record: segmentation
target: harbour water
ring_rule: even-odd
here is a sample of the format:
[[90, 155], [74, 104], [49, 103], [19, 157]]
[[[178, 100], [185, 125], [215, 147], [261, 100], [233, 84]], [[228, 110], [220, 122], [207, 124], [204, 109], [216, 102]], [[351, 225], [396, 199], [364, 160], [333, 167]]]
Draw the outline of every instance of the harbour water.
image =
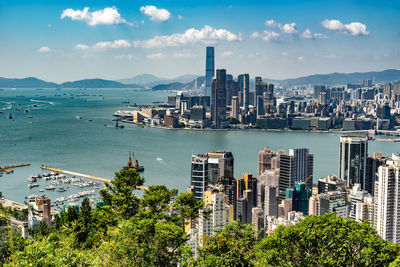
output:
[[[22, 163], [32, 163], [29, 167], [16, 168], [12, 174], [4, 174], [0, 179], [0, 191], [9, 199], [20, 202], [25, 201], [24, 197], [33, 194], [47, 194], [53, 199], [93, 188], [77, 188], [71, 185], [66, 192], [47, 191], [39, 192], [47, 182], [39, 181], [40, 187], [29, 189], [27, 179], [30, 175], [42, 173], [40, 168], [42, 164], [57, 168], [111, 179], [114, 173], [127, 163], [129, 151], [134, 151], [134, 155], [145, 168], [144, 176], [146, 185], [163, 184], [171, 188], [176, 188], [182, 191], [186, 189], [190, 182], [191, 155], [216, 150], [231, 150], [235, 158], [235, 177], [240, 177], [245, 172], [257, 174], [258, 152], [267, 146], [273, 150], [306, 147], [314, 154], [314, 181], [321, 177], [338, 173], [339, 134], [328, 133], [284, 132], [271, 132], [251, 130], [245, 131], [203, 131], [159, 129], [126, 124], [124, 129], [113, 128], [113, 112], [124, 108], [122, 102], [129, 100], [131, 104], [150, 104], [154, 101], [165, 101], [171, 93], [155, 91], [138, 91], [134, 89], [89, 89], [85, 90], [71, 89], [65, 90], [45, 89], [41, 90], [29, 89], [6, 89], [0, 92], [0, 145], [0, 166]], [[399, 143], [373, 141], [369, 143], [369, 154], [379, 150], [387, 156], [394, 152], [400, 151]], [[11, 111], [14, 120], [7, 119]]]

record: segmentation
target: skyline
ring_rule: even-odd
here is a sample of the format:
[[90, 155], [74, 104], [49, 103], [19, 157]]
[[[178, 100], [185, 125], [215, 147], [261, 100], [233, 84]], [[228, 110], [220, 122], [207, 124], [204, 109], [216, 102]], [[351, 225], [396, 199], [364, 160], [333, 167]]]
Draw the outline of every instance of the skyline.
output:
[[21, 78], [31, 76], [54, 82], [92, 78], [116, 80], [146, 73], [168, 78], [189, 74], [205, 75], [205, 46], [215, 45], [215, 68], [225, 68], [231, 74], [250, 73], [252, 77], [258, 75], [272, 79], [284, 79], [320, 73], [377, 71], [391, 68], [399, 69], [400, 49], [396, 45], [400, 38], [400, 33], [396, 26], [400, 24], [400, 20], [396, 15], [400, 9], [400, 1], [336, 1], [332, 3], [317, 1], [284, 1], [276, 1], [244, 3], [239, 1], [226, 1], [217, 4], [211, 1], [197, 3], [159, 1], [151, 2], [139, 1], [135, 3], [124, 1], [90, 1], [83, 5], [75, 1], [64, 1], [40, 3], [3, 1], [0, 5], [0, 34], [4, 37], [0, 51], [3, 64], [0, 64], [0, 77]]

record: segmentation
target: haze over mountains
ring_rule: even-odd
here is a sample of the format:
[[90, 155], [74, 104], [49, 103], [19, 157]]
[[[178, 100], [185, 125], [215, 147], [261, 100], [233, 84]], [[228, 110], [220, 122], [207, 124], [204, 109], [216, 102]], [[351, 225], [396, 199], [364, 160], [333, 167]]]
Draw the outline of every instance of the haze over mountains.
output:
[[[19, 79], [15, 78], [4, 78], [0, 77], [0, 88], [88, 88], [142, 88], [158, 90], [182, 90], [194, 88], [194, 80], [197, 76], [197, 83], [199, 88], [204, 81], [204, 76], [199, 76], [191, 74], [184, 75], [173, 79], [168, 79], [149, 74], [142, 74], [129, 78], [123, 79], [116, 81], [100, 79], [85, 79], [76, 81], [66, 82], [60, 84], [49, 82], [32, 77]], [[400, 70], [389, 69], [382, 71], [367, 72], [361, 73], [357, 72], [353, 73], [341, 73], [319, 74], [311, 75], [292, 79], [276, 80], [265, 78], [265, 81], [273, 82], [288, 86], [295, 86], [314, 85], [318, 84], [325, 85], [334, 85], [359, 84], [362, 79], [374, 79], [378, 82], [386, 82], [400, 80]]]

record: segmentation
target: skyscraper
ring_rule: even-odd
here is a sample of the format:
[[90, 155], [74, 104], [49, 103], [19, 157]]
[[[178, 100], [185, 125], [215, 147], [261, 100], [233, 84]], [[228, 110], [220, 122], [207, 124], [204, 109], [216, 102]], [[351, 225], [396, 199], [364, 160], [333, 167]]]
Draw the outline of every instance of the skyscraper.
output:
[[220, 179], [225, 178], [234, 178], [234, 158], [231, 152], [223, 151], [213, 151], [207, 153], [208, 161], [208, 180], [210, 184], [214, 184], [218, 183]]
[[249, 100], [250, 94], [249, 96], [250, 90], [249, 79], [249, 74], [242, 74], [238, 76], [239, 88], [239, 92], [240, 90], [243, 94], [243, 107], [245, 112], [247, 112], [249, 109], [249, 104], [250, 98]]
[[400, 155], [394, 155], [392, 156], [393, 160], [388, 160], [385, 166], [380, 166], [378, 169], [379, 180], [375, 183], [375, 220], [374, 224], [378, 233], [382, 238], [391, 242], [399, 244], [400, 242], [400, 220], [399, 216], [400, 212]]
[[239, 104], [238, 97], [233, 95], [232, 100], [231, 117], [237, 119], [238, 119], [239, 109]]
[[206, 50], [206, 68], [205, 79], [206, 77], [205, 94], [207, 96], [211, 96], [211, 88], [214, 75], [215, 68], [214, 67], [214, 47], [207, 47]]
[[204, 193], [208, 184], [208, 159], [206, 155], [201, 155], [201, 154], [197, 156], [193, 155], [192, 154], [191, 175], [191, 182], [192, 190], [196, 200], [203, 200], [204, 196]]
[[220, 128], [223, 126], [223, 122], [226, 121], [226, 69], [218, 69], [216, 73], [216, 78], [212, 81], [211, 104], [211, 116], [213, 123], [216, 128]]
[[[280, 154], [280, 166], [279, 189], [279, 196], [280, 200], [284, 200], [286, 193], [286, 189], [295, 187], [295, 183], [301, 183], [306, 181], [305, 185], [307, 190], [312, 188], [313, 162], [313, 154], [309, 154], [309, 149], [305, 148], [301, 148], [299, 149], [290, 149], [288, 154]], [[307, 177], [308, 179], [306, 182]]]
[[339, 178], [340, 178], [346, 181], [346, 185], [352, 187], [356, 183], [361, 184], [361, 188], [365, 190], [367, 185], [366, 180], [366, 164], [368, 153], [368, 141], [367, 137], [359, 136], [341, 136], [340, 139], [340, 145]]

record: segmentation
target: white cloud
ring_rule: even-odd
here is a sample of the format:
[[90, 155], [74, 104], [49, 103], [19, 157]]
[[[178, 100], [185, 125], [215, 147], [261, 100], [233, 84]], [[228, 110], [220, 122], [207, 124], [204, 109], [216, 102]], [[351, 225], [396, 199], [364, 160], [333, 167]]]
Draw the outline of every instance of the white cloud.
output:
[[280, 38], [280, 34], [274, 31], [263, 30], [265, 31], [263, 33], [253, 32], [250, 37], [250, 38], [255, 39], [260, 39], [267, 42], [270, 41], [278, 41], [282, 38]]
[[290, 55], [286, 52], [282, 52], [281, 55], [286, 57]]
[[115, 56], [116, 59], [125, 60], [131, 60], [135, 57], [133, 55], [129, 54], [123, 54]]
[[297, 32], [296, 28], [295, 30], [296, 23], [287, 23], [289, 24], [284, 24], [281, 29], [284, 32], [288, 34], [293, 34]]
[[140, 11], [144, 14], [150, 17], [151, 20], [154, 21], [162, 22], [166, 21], [170, 18], [171, 14], [168, 10], [164, 9], [160, 9], [155, 6], [151, 5], [146, 5], [148, 6], [144, 6], [140, 7]]
[[304, 57], [303, 56], [299, 56], [297, 59], [299, 60], [297, 61], [303, 61], [304, 59]]
[[133, 24], [128, 22], [123, 18], [121, 16], [116, 7], [107, 7], [102, 10], [91, 12], [89, 11], [89, 7], [86, 7], [82, 10], [74, 10], [70, 8], [63, 10], [61, 15], [61, 19], [67, 18], [71, 18], [72, 20], [85, 21], [88, 25], [93, 26], [104, 24], [127, 24], [132, 26]]
[[89, 46], [88, 46], [84, 44], [78, 44], [74, 47], [77, 49], [81, 50], [85, 50], [89, 49]]
[[283, 32], [287, 34], [292, 34], [297, 33], [296, 27], [296, 23], [293, 22], [293, 23], [282, 24], [275, 21], [276, 20], [270, 19], [272, 20], [266, 20], [264, 24], [269, 27], [281, 29], [280, 30]]
[[160, 59], [164, 57], [165, 55], [162, 53], [152, 53], [154, 54], [149, 54], [146, 56], [147, 58], [152, 60], [156, 59]]
[[222, 53], [222, 57], [231, 57], [233, 54], [233, 52], [231, 51], [225, 51]]
[[300, 34], [300, 37], [306, 39], [326, 39], [327, 37], [326, 35], [319, 33], [312, 33], [310, 29], [307, 28], [305, 31]]
[[180, 52], [172, 54], [173, 57], [178, 58], [196, 58], [197, 56], [197, 55], [189, 51], [183, 51], [181, 52]]
[[43, 46], [41, 47], [37, 50], [39, 53], [47, 53], [53, 51], [47, 46]]
[[180, 21], [181, 19], [182, 21], [183, 17], [182, 15], [178, 15], [177, 17]]
[[198, 30], [194, 28], [190, 28], [183, 33], [176, 33], [171, 35], [161, 36], [156, 36], [151, 39], [140, 41], [134, 41], [134, 45], [137, 47], [149, 48], [162, 47], [174, 47], [197, 43], [208, 44], [213, 44], [219, 41], [235, 41], [242, 40], [241, 34], [235, 34], [225, 29], [216, 29], [209, 26], [205, 25], [202, 29]]
[[341, 32], [345, 34], [349, 34], [353, 36], [356, 36], [369, 35], [366, 25], [359, 22], [352, 22], [348, 24], [344, 24], [338, 20], [332, 20], [326, 19], [321, 23], [323, 27], [329, 30], [334, 31]]
[[322, 56], [325, 58], [332, 59], [339, 57], [335, 54], [329, 54], [327, 55]]
[[121, 48], [127, 48], [131, 47], [131, 45], [129, 41], [125, 40], [117, 40], [113, 41], [108, 41], [98, 42], [92, 47], [95, 48], [105, 49], [112, 48], [110, 49]]

